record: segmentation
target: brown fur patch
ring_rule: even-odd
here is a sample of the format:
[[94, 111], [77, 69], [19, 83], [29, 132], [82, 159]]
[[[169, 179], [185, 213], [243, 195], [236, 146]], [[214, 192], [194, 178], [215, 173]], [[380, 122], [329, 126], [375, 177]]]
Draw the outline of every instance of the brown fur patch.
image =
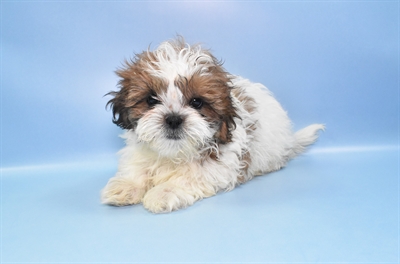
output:
[[[126, 61], [124, 67], [116, 71], [116, 73], [121, 79], [119, 83], [120, 90], [107, 93], [115, 97], [106, 104], [112, 106], [113, 114], [113, 122], [124, 129], [133, 129], [138, 119], [142, 117], [146, 111], [147, 111], [151, 108], [146, 101], [149, 96], [159, 94], [167, 89], [167, 83], [163, 80], [150, 75], [146, 70], [148, 67], [148, 63], [152, 64], [156, 59], [155, 55], [151, 52], [143, 52], [143, 53], [136, 55], [134, 59], [130, 61]], [[152, 67], [156, 67], [153, 63]]]

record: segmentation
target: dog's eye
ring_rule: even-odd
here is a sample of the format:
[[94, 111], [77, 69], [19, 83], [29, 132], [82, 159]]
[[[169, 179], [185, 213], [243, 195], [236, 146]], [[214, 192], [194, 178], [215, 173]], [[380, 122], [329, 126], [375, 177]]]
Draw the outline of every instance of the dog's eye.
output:
[[199, 109], [203, 106], [203, 102], [202, 99], [198, 98], [193, 98], [190, 102], [190, 104], [193, 108], [198, 109]]
[[155, 95], [151, 95], [147, 98], [146, 102], [147, 100], [147, 104], [150, 106], [153, 106], [161, 102], [155, 98]]

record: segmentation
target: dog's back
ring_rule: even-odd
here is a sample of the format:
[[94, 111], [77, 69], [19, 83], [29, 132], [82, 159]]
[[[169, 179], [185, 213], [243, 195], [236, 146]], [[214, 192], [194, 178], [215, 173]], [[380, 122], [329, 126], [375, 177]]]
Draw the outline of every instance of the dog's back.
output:
[[250, 175], [259, 175], [274, 171], [279, 169], [286, 165], [287, 161], [301, 153], [305, 150], [307, 146], [313, 143], [317, 140], [318, 136], [317, 132], [324, 129], [323, 124], [314, 124], [302, 129], [295, 133], [292, 130], [292, 124], [285, 111], [267, 88], [261, 84], [257, 83], [253, 83], [246, 79], [240, 77], [232, 78], [233, 84], [236, 89], [241, 89], [243, 93], [253, 101], [251, 111], [246, 110], [242, 103], [236, 103], [237, 107], [243, 120], [237, 120], [249, 128], [247, 137], [249, 142], [248, 155], [251, 160], [248, 170]]

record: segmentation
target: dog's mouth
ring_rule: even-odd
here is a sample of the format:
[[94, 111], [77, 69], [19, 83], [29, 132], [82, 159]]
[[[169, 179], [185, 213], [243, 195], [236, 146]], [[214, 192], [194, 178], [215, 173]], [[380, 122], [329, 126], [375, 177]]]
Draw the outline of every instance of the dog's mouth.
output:
[[182, 133], [178, 131], [174, 130], [170, 130], [169, 132], [168, 130], [165, 137], [170, 140], [181, 140], [183, 137]]

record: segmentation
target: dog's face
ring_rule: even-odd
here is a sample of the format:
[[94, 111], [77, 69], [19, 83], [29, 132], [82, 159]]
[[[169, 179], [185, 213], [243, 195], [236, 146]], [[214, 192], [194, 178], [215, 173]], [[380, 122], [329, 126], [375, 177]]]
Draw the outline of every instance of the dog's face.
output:
[[131, 129], [137, 134], [138, 140], [146, 144], [160, 155], [166, 157], [185, 159], [189, 159], [197, 155], [204, 150], [218, 144], [225, 144], [231, 140], [231, 130], [236, 126], [233, 119], [236, 115], [230, 96], [230, 80], [228, 75], [217, 60], [207, 50], [202, 50], [199, 46], [191, 47], [187, 45], [181, 40], [163, 43], [154, 52], [146, 51], [138, 55], [121, 69], [116, 72], [121, 77], [119, 91], [109, 93], [115, 97], [108, 102], [112, 105], [114, 118], [112, 122], [125, 129]]

